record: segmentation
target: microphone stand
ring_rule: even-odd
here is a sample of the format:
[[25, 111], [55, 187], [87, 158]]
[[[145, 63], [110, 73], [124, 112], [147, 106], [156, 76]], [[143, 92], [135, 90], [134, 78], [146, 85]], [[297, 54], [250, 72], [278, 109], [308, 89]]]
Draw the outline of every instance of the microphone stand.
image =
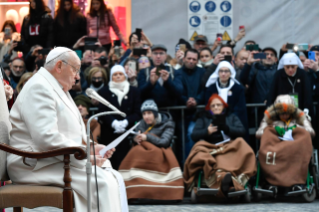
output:
[[92, 207], [91, 196], [91, 180], [92, 168], [92, 164], [90, 160], [90, 123], [94, 118], [106, 115], [120, 115], [124, 117], [126, 116], [126, 114], [122, 112], [118, 111], [109, 111], [107, 112], [103, 112], [96, 114], [89, 118], [89, 119], [87, 123], [87, 161], [86, 165], [87, 181], [87, 192], [88, 196], [87, 201], [87, 212], [91, 212]]

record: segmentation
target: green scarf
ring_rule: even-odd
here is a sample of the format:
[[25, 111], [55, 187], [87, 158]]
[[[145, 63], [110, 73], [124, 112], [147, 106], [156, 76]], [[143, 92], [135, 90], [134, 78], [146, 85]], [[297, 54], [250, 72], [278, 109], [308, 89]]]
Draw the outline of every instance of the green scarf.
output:
[[285, 133], [286, 131], [291, 130], [293, 131], [296, 127], [296, 125], [289, 127], [286, 129], [284, 127], [276, 126], [275, 127], [276, 132], [282, 137]]

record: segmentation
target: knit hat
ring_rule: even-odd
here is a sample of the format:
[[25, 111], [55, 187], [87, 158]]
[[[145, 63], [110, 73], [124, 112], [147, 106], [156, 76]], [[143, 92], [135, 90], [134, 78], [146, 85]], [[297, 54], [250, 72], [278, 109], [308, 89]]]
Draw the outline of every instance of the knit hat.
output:
[[112, 81], [112, 77], [115, 72], [122, 72], [125, 76], [127, 80], [128, 78], [128, 77], [123, 66], [119, 65], [115, 65], [111, 68], [110, 75], [110, 81]]
[[77, 106], [81, 105], [87, 108], [88, 113], [89, 111], [89, 109], [91, 105], [91, 101], [90, 98], [84, 95], [79, 95], [75, 97], [74, 100], [74, 101]]
[[158, 113], [158, 109], [157, 105], [154, 100], [150, 99], [149, 100], [145, 100], [142, 105], [141, 108], [141, 113], [143, 113], [145, 111], [152, 111], [154, 113], [154, 117], [157, 117]]

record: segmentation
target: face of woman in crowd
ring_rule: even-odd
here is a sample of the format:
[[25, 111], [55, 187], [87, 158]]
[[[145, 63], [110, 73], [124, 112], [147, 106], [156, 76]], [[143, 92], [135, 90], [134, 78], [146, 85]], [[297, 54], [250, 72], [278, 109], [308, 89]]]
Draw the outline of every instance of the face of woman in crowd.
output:
[[142, 115], [143, 115], [143, 120], [144, 120], [146, 124], [151, 125], [153, 124], [155, 119], [154, 114], [152, 111], [144, 111]]
[[126, 78], [123, 72], [117, 71], [119, 72], [115, 72], [112, 76], [112, 81], [115, 82], [119, 83], [125, 81], [126, 79]]
[[64, 4], [64, 10], [66, 11], [70, 11], [70, 10], [72, 6], [71, 2], [69, 1], [65, 1]]
[[200, 61], [204, 63], [205, 63], [212, 59], [212, 57], [209, 51], [207, 50], [202, 50], [200, 53]]
[[101, 4], [98, 0], [92, 0], [92, 7], [95, 11], [99, 11]]
[[213, 100], [210, 105], [210, 109], [213, 114], [217, 115], [222, 113], [224, 109], [224, 106], [222, 102], [217, 98], [213, 99]]
[[289, 76], [294, 76], [297, 70], [298, 66], [296, 65], [285, 65], [284, 67], [285, 73]]
[[219, 71], [218, 75], [219, 73], [219, 78], [222, 83], [227, 83], [231, 75], [230, 70], [226, 67], [222, 67], [222, 69], [221, 67]]
[[150, 67], [150, 60], [146, 57], [142, 57], [138, 60], [139, 64], [139, 70], [144, 69]]
[[35, 0], [30, 0], [30, 4], [31, 8], [35, 10], [36, 8], [36, 4]]
[[92, 75], [91, 83], [92, 83], [94, 87], [98, 88], [104, 83], [103, 76], [101, 71], [100, 71], [96, 72], [96, 73]]

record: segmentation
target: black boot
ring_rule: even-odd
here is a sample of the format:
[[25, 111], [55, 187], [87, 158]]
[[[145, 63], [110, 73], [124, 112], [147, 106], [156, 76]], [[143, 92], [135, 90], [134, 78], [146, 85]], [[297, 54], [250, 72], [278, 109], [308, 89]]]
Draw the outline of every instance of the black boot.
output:
[[228, 195], [229, 189], [232, 185], [232, 178], [231, 173], [227, 173], [223, 179], [221, 183], [221, 190], [224, 195], [225, 196], [227, 197]]

